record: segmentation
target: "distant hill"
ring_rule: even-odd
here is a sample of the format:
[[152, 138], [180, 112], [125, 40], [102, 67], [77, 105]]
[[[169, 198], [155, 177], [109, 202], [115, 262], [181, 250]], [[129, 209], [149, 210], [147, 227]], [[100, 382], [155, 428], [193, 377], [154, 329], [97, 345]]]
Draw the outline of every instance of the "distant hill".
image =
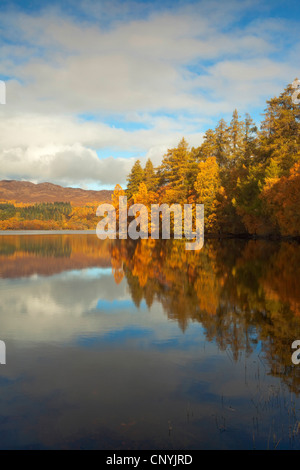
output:
[[35, 184], [27, 181], [3, 180], [0, 183], [0, 201], [14, 201], [17, 203], [26, 203], [59, 202], [68, 202], [78, 206], [83, 206], [89, 203], [94, 203], [111, 202], [111, 196], [114, 191], [106, 190], [97, 191], [91, 190], [84, 190], [80, 188], [68, 188], [45, 182], [46, 183]]

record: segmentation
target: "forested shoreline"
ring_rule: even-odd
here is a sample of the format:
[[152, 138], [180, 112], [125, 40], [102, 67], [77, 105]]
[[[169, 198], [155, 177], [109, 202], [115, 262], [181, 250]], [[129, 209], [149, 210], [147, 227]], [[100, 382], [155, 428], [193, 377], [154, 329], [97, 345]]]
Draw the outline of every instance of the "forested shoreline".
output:
[[259, 130], [248, 113], [243, 120], [235, 109], [229, 125], [222, 118], [215, 129], [206, 130], [203, 142], [199, 147], [190, 149], [184, 137], [176, 148], [169, 149], [158, 168], [154, 168], [150, 158], [143, 169], [139, 160], [136, 161], [128, 177], [127, 196], [131, 202], [144, 204], [148, 206], [153, 203], [203, 203], [205, 210], [205, 232], [222, 236], [228, 234], [255, 237], [300, 237], [300, 106], [292, 102], [293, 87], [289, 84], [280, 96], [267, 101], [264, 117]]
[[[229, 124], [222, 118], [215, 128], [207, 130], [200, 146], [191, 148], [183, 137], [177, 147], [168, 150], [159, 166], [155, 168], [150, 158], [143, 169], [139, 159], [135, 162], [127, 179], [128, 183], [125, 191], [118, 184], [112, 196], [112, 203], [117, 209], [119, 195], [127, 195], [129, 205], [140, 202], [149, 208], [155, 203], [164, 204], [204, 204], [205, 214], [205, 235], [222, 237], [235, 236], [245, 237], [296, 238], [300, 237], [300, 106], [292, 102], [294, 90], [289, 84], [280, 95], [267, 101], [264, 117], [259, 130], [248, 113], [243, 120], [235, 109]], [[30, 204], [15, 203], [14, 201], [0, 201], [0, 230], [32, 230], [37, 229], [50, 230], [67, 229], [76, 230], [95, 229], [99, 220], [96, 216], [97, 202], [93, 201], [85, 206], [75, 207], [69, 202]]]

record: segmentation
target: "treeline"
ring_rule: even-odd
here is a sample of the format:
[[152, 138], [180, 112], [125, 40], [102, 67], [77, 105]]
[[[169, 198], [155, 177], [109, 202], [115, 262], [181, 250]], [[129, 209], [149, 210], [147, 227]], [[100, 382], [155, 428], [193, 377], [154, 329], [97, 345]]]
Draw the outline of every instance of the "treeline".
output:
[[17, 204], [8, 202], [4, 203], [0, 203], [0, 230], [30, 229], [33, 230], [52, 230], [65, 229], [76, 230], [95, 229], [98, 219], [96, 216], [96, 209], [97, 205], [93, 204], [82, 207], [74, 207], [68, 202], [40, 203], [31, 205]]
[[[139, 160], [135, 162], [127, 179], [128, 183], [126, 193], [130, 203], [142, 203], [148, 206], [153, 203], [203, 203], [205, 208], [205, 228], [207, 232], [240, 234], [245, 233], [261, 235], [274, 234], [284, 236], [300, 236], [300, 106], [293, 103], [292, 96], [294, 89], [289, 84], [280, 96], [267, 101], [264, 117], [259, 130], [248, 113], [243, 120], [235, 109], [230, 124], [221, 119], [215, 129], [210, 129], [205, 133], [203, 141], [199, 147], [190, 149], [184, 137], [176, 148], [169, 149], [163, 157], [161, 165], [155, 169], [149, 158], [143, 169]], [[114, 194], [120, 193], [119, 185]]]
[[65, 216], [69, 216], [72, 211], [72, 207], [70, 203], [58, 202], [53, 203], [42, 203], [26, 206], [21, 206], [17, 207], [13, 204], [8, 203], [0, 204], [0, 214], [1, 220], [6, 220], [13, 217], [18, 217], [25, 220], [57, 220], [55, 221], [63, 220]]

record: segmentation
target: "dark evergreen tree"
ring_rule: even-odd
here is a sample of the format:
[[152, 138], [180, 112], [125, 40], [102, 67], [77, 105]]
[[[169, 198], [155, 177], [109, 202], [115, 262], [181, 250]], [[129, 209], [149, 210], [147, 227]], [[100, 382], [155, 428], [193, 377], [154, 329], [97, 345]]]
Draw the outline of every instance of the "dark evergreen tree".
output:
[[140, 160], [137, 160], [134, 164], [129, 175], [128, 174], [127, 181], [128, 181], [126, 193], [127, 197], [130, 198], [132, 197], [134, 193], [138, 192], [139, 186], [143, 181], [144, 177], [144, 171], [141, 165]]

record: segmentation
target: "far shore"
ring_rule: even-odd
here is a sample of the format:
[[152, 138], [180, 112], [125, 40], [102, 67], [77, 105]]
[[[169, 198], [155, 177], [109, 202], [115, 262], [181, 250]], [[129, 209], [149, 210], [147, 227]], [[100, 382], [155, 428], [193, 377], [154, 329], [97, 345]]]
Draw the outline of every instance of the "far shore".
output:
[[96, 234], [96, 230], [0, 230], [0, 236], [3, 235], [49, 235], [53, 234], [54, 235], [58, 235], [63, 234], [61, 235], [70, 234]]

